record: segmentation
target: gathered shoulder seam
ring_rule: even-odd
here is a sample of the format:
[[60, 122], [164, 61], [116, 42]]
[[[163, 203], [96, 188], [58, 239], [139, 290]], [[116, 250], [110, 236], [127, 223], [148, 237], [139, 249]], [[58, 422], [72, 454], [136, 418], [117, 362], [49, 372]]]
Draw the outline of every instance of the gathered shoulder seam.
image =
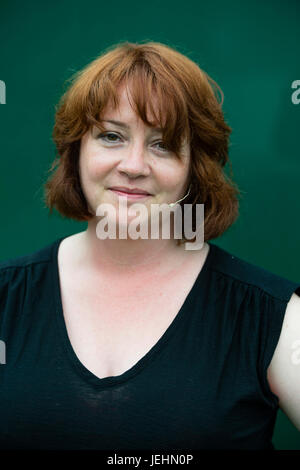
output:
[[21, 264], [13, 264], [5, 266], [1, 266], [0, 264], [0, 273], [1, 273], [9, 269], [25, 268], [34, 265], [44, 263], [49, 263], [50, 261], [50, 259], [46, 259], [48, 260], [42, 260], [32, 261], [27, 263]]
[[[286, 298], [282, 297], [270, 292], [264, 287], [254, 282], [250, 282], [239, 278], [227, 272], [225, 272], [219, 268], [212, 266], [210, 266], [210, 270], [218, 273], [228, 278], [230, 278], [239, 283], [245, 286], [247, 286], [258, 289], [259, 290], [270, 297], [271, 297], [285, 303], [287, 302]], [[292, 289], [294, 286], [294, 290], [299, 290], [300, 293], [300, 285], [299, 283], [297, 288], [297, 283], [296, 283], [285, 278], [282, 278], [276, 274], [270, 273], [266, 271], [266, 273], [271, 275], [273, 274], [278, 280], [282, 279], [283, 282], [286, 282], [291, 285]], [[258, 267], [258, 269], [264, 269], [259, 267]], [[291, 291], [292, 295], [293, 291]]]

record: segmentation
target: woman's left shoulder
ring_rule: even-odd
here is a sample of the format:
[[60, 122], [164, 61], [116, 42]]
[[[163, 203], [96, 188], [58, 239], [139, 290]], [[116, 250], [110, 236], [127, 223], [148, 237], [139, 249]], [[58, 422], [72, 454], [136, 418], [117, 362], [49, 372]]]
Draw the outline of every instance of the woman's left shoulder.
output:
[[295, 292], [296, 297], [300, 296], [300, 284], [291, 280], [287, 276], [277, 274], [259, 265], [246, 260], [245, 257], [234, 254], [229, 250], [222, 248], [215, 244], [210, 243], [213, 259], [211, 263], [211, 269], [221, 274], [229, 280], [236, 281], [236, 285], [241, 285], [245, 288], [249, 287], [262, 292], [275, 300], [282, 301], [286, 303], [290, 301], [291, 297]]

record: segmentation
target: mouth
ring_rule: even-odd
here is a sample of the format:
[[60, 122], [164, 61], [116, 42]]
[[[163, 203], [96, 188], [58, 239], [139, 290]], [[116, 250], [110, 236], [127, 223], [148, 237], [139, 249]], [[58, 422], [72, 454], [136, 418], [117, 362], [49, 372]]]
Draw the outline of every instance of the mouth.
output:
[[128, 199], [133, 199], [133, 200], [149, 198], [151, 195], [151, 194], [144, 192], [128, 192], [125, 190], [118, 189], [112, 188], [108, 188], [109, 190], [117, 195], [122, 197], [126, 197]]

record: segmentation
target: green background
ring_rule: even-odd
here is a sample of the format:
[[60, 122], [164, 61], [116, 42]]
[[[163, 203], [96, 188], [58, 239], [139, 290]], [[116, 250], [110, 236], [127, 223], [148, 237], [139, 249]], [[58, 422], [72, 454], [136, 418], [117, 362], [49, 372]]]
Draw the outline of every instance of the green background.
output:
[[[228, 123], [233, 129], [230, 152], [236, 182], [242, 191], [239, 219], [229, 231], [214, 242], [246, 260], [296, 282], [300, 282], [300, 264], [299, 241], [300, 228], [299, 205], [300, 167], [299, 148], [300, 106], [291, 102], [291, 83], [300, 78], [299, 46], [300, 42], [300, 2], [296, 0], [232, 1], [156, 1], [146, 2], [117, 0], [113, 2], [68, 0], [51, 2], [0, 0], [0, 79], [6, 83], [6, 105], [0, 105], [1, 143], [0, 176], [1, 206], [0, 259], [15, 257], [38, 249], [60, 237], [84, 230], [85, 225], [60, 218], [57, 214], [50, 216], [43, 204], [43, 184], [56, 151], [51, 138], [54, 117], [54, 108], [63, 90], [65, 80], [101, 53], [105, 48], [121, 41], [158, 41], [176, 48], [198, 63], [221, 87], [225, 95], [224, 110]], [[280, 410], [273, 440], [276, 449], [300, 449], [300, 434]]]

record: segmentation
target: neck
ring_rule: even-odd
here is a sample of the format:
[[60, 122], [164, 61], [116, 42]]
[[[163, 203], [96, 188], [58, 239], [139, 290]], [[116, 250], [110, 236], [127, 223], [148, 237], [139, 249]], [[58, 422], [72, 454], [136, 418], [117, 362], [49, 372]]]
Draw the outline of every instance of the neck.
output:
[[80, 233], [79, 241], [81, 245], [80, 253], [82, 254], [82, 260], [95, 269], [104, 267], [108, 271], [121, 273], [123, 270], [125, 273], [132, 272], [141, 272], [146, 271], [150, 268], [155, 272], [161, 272], [166, 264], [177, 256], [181, 257], [186, 253], [192, 253], [184, 249], [184, 245], [178, 246], [176, 240], [172, 239], [140, 239], [134, 240], [129, 238], [125, 239], [99, 239], [96, 234], [96, 221], [90, 221], [86, 231]]

